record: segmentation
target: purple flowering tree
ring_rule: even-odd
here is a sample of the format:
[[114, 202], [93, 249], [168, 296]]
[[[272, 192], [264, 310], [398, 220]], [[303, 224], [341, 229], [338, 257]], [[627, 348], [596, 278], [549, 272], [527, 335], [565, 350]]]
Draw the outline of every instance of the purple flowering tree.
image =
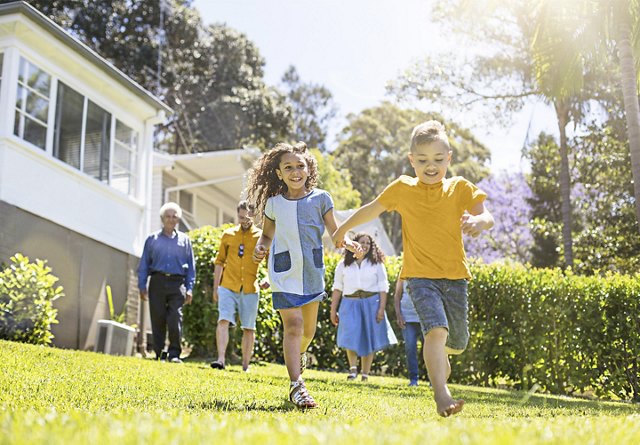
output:
[[481, 259], [486, 263], [502, 260], [510, 260], [523, 263], [529, 262], [531, 258], [531, 248], [533, 244], [533, 239], [530, 228], [530, 223], [532, 210], [527, 200], [532, 197], [532, 193], [522, 173], [509, 173], [503, 172], [497, 175], [493, 175], [479, 182], [478, 186], [489, 195], [484, 205], [494, 216], [495, 224], [492, 229], [483, 233], [477, 238], [465, 236], [464, 240], [467, 257]]

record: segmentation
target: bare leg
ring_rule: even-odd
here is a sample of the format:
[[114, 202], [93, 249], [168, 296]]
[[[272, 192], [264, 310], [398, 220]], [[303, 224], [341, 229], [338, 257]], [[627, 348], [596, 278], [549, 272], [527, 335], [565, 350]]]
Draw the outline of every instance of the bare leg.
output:
[[318, 309], [319, 307], [319, 302], [315, 302], [304, 305], [300, 308], [302, 313], [303, 323], [304, 323], [302, 336], [300, 354], [306, 351], [314, 337], [316, 330]]
[[245, 371], [249, 368], [249, 365], [253, 354], [255, 337], [255, 331], [251, 329], [243, 329], [242, 346], [242, 366]]
[[426, 334], [423, 352], [425, 362], [434, 393], [435, 400], [438, 414], [445, 417], [458, 413], [463, 409], [464, 400], [456, 400], [452, 397], [447, 385], [447, 381], [451, 372], [450, 364], [445, 349], [445, 345], [448, 333], [445, 328], [434, 328]]
[[361, 372], [363, 375], [367, 375], [370, 373], [372, 364], [374, 358], [374, 354], [373, 353], [366, 356], [362, 357], [361, 358], [361, 362], [362, 368]]
[[225, 365], [226, 348], [228, 343], [229, 337], [229, 321], [225, 320], [219, 320], [216, 330], [216, 340], [218, 355], [217, 361]]
[[285, 363], [291, 381], [293, 382], [298, 380], [300, 376], [300, 354], [304, 327], [303, 312], [301, 308], [291, 308], [289, 309], [283, 309], [279, 310], [283, 321], [284, 329], [283, 348]]
[[358, 361], [356, 352], [351, 350], [346, 350], [347, 356], [348, 361], [350, 368], [357, 368]]

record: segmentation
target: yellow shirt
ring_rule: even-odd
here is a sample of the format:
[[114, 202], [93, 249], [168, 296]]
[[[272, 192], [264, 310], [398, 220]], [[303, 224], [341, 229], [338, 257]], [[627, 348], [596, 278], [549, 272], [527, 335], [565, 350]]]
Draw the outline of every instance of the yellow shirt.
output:
[[469, 210], [478, 203], [483, 202], [487, 195], [468, 180], [461, 177], [445, 179], [437, 184], [430, 185], [420, 182], [418, 178], [403, 175], [393, 182], [377, 197], [377, 201], [389, 211], [397, 211], [402, 217], [402, 232], [404, 255], [401, 278], [462, 279], [471, 277], [464, 249], [460, 220], [465, 210]]
[[[221, 239], [219, 251], [214, 263], [223, 267], [223, 274], [220, 285], [235, 292], [239, 292], [242, 290], [246, 293], [258, 293], [258, 287], [257, 276], [258, 264], [253, 263], [252, 255], [257, 242], [263, 232], [252, 224], [251, 228], [245, 231], [239, 226], [233, 227], [224, 231]], [[242, 244], [242, 256], [238, 255]]]

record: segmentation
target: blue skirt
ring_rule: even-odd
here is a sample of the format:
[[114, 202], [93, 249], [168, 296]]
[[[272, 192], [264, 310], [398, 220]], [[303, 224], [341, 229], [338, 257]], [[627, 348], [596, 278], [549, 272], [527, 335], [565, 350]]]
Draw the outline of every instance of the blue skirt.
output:
[[391, 345], [397, 344], [397, 339], [388, 320], [385, 311], [384, 319], [378, 323], [376, 317], [381, 296], [377, 294], [367, 298], [342, 298], [339, 308], [339, 321], [337, 335], [337, 346], [353, 351], [361, 357], [386, 348]]
[[327, 295], [324, 291], [318, 294], [300, 295], [284, 292], [272, 292], [272, 301], [274, 309], [278, 310], [281, 309], [287, 309], [301, 307], [309, 303], [323, 300]]

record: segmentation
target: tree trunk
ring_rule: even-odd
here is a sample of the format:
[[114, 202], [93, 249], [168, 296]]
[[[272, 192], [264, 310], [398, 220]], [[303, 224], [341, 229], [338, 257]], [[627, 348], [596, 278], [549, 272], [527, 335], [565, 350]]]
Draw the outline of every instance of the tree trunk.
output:
[[562, 221], [562, 237], [564, 252], [565, 267], [573, 267], [572, 233], [571, 199], [570, 192], [571, 185], [569, 169], [568, 149], [566, 133], [566, 127], [569, 121], [569, 107], [566, 101], [562, 100], [557, 100], [554, 105], [556, 110], [560, 137], [560, 155], [561, 159], [560, 174], [561, 209]]
[[640, 106], [638, 101], [637, 82], [637, 74], [635, 69], [633, 53], [631, 45], [631, 27], [629, 23], [628, 16], [619, 21], [619, 37], [617, 41], [620, 61], [621, 79], [629, 143], [633, 179], [636, 217], [638, 222], [638, 228], [640, 231]]

